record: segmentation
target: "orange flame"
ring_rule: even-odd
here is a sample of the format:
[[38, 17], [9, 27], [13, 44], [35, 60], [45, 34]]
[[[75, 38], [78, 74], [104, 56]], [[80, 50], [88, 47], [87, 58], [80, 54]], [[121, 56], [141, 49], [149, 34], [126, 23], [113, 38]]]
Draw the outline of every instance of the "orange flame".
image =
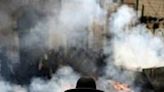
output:
[[115, 81], [113, 85], [114, 88], [119, 92], [131, 92], [130, 88], [129, 88], [128, 84], [117, 82]]

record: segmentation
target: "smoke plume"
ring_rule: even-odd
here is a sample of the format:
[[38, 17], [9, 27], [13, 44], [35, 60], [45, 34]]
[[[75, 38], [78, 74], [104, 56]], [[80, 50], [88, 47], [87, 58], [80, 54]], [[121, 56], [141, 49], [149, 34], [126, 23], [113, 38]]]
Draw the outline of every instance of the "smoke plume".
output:
[[[163, 51], [164, 47], [161, 38], [152, 35], [144, 24], [138, 24], [138, 17], [135, 10], [125, 5], [118, 7], [115, 13], [108, 14], [109, 9], [107, 9], [108, 4], [112, 6], [112, 0], [39, 0], [0, 0], [0, 31], [2, 35], [0, 41], [0, 61], [1, 65], [0, 70], [0, 88], [2, 92], [62, 92], [65, 90], [75, 87], [76, 82], [80, 76], [86, 75], [93, 76], [97, 79], [98, 88], [106, 91], [107, 92], [115, 92], [116, 90], [112, 87], [113, 81], [117, 81], [129, 84], [133, 92], [139, 92], [140, 87], [136, 86], [134, 82], [136, 77], [136, 72], [142, 70], [143, 68], [164, 66], [162, 61], [164, 57]], [[58, 53], [54, 55], [55, 59], [54, 61], [58, 67], [50, 80], [45, 80], [38, 76], [36, 76], [38, 72], [37, 69], [38, 59], [50, 50], [53, 50]], [[111, 35], [111, 37], [103, 39], [104, 43], [101, 50], [96, 51], [92, 49], [93, 34], [92, 29], [94, 22], [102, 26], [108, 24], [106, 30], [107, 32], [101, 36]], [[99, 31], [102, 31], [106, 28], [103, 28]], [[28, 84], [23, 82], [28, 81]]]
[[135, 25], [137, 22], [137, 16], [136, 11], [133, 10], [133, 9], [126, 6], [121, 6], [117, 12], [115, 13], [111, 19], [111, 30], [114, 34], [116, 36], [113, 38], [114, 52], [114, 60], [117, 65], [124, 66], [131, 69], [144, 68], [155, 67], [159, 67], [164, 65], [163, 61], [162, 63], [163, 57], [163, 48], [164, 48], [162, 40], [160, 37], [154, 36], [153, 35], [145, 26], [146, 25], [142, 24]]

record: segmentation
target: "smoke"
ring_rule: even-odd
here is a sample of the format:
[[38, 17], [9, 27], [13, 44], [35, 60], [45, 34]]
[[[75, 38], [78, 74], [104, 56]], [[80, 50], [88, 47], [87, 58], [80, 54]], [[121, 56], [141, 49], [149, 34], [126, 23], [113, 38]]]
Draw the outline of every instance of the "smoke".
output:
[[34, 79], [31, 84], [30, 87], [30, 92], [64, 92], [66, 90], [70, 89], [75, 88], [76, 84], [77, 79], [78, 81], [79, 75], [74, 72], [70, 67], [64, 67], [60, 69], [59, 69], [56, 74], [55, 73], [53, 77], [50, 81], [46, 81], [38, 79]]
[[33, 79], [31, 84], [28, 86], [24, 86], [8, 83], [10, 82], [0, 81], [0, 88], [2, 92], [64, 92], [66, 90], [70, 89], [75, 88], [76, 81], [78, 80], [79, 76], [79, 75], [72, 70], [71, 67], [68, 67], [66, 66], [61, 68], [56, 72], [58, 73], [54, 74], [51, 80], [43, 80], [39, 78], [35, 78]]
[[159, 67], [164, 65], [163, 61], [162, 63], [163, 55], [163, 50], [164, 46], [162, 40], [161, 41], [160, 37], [154, 36], [153, 35], [145, 26], [141, 24], [134, 26], [137, 21], [137, 15], [135, 11], [133, 9], [126, 6], [121, 6], [117, 12], [115, 13], [111, 19], [111, 31], [114, 33], [115, 37], [113, 38], [114, 52], [114, 58], [115, 64], [126, 67], [133, 70], [141, 68], [141, 69], [145, 68], [154, 67]]
[[[10, 34], [15, 33], [10, 38], [6, 37], [7, 41], [12, 39], [11, 44], [13, 45], [8, 44], [1, 47], [8, 47], [5, 49], [2, 48], [2, 54], [4, 54], [4, 57], [2, 57], [1, 66], [1, 85], [0, 89], [4, 92], [10, 92], [8, 91], [17, 92], [48, 92], [52, 91], [57, 92], [62, 92], [67, 89], [76, 87], [74, 86], [79, 76], [78, 74], [77, 76], [71, 68], [62, 68], [57, 71], [54, 75], [51, 80], [45, 80], [37, 78], [35, 79], [34, 77], [37, 73], [36, 69], [36, 65], [38, 58], [50, 49], [59, 49], [60, 47], [69, 48], [73, 47], [80, 48], [80, 50], [74, 51], [70, 56], [71, 60], [66, 59], [69, 61], [71, 61], [69, 65], [73, 68], [79, 65], [81, 69], [80, 69], [79, 73], [84, 72], [90, 73], [94, 74], [96, 70], [95, 71], [96, 66], [95, 62], [98, 56], [97, 53], [87, 51], [88, 36], [89, 32], [89, 27], [94, 19], [100, 20], [98, 19], [104, 16], [104, 11], [100, 7], [96, 0], [69, 0], [71, 1], [65, 0], [50, 0], [46, 1], [42, 0], [18, 0], [16, 1], [12, 0], [11, 2], [7, 1], [1, 1], [1, 4], [5, 4], [0, 8], [4, 11], [0, 14], [2, 17], [0, 21], [2, 25], [0, 29], [2, 29], [6, 32]], [[16, 57], [17, 59], [12, 58], [12, 56], [10, 60], [7, 60], [11, 57], [4, 53], [8, 50], [10, 51], [7, 53], [13, 53], [17, 55]], [[13, 48], [15, 52], [12, 51], [8, 48]], [[28, 80], [29, 85], [25, 85]], [[4, 5], [9, 6], [6, 9]], [[90, 64], [90, 67], [85, 66]], [[86, 52], [81, 53], [82, 50]], [[79, 62], [74, 64], [75, 61]], [[73, 60], [71, 57], [73, 55]], [[80, 56], [78, 57], [79, 52]], [[31, 78], [34, 78], [32, 81]]]
[[[161, 38], [157, 36], [154, 36], [149, 29], [148, 30], [144, 24], [138, 24], [138, 18], [135, 10], [125, 5], [124, 5], [120, 7], [119, 7], [117, 11], [110, 16], [109, 20], [110, 24], [109, 25], [109, 33], [113, 35], [112, 40], [110, 38], [109, 43], [113, 43], [111, 44], [107, 44], [104, 48], [105, 53], [109, 53], [107, 54], [113, 53], [113, 58], [109, 57], [107, 60], [106, 72], [105, 79], [103, 78], [99, 80], [101, 84], [105, 84], [100, 87], [104, 89], [104, 90], [109, 91], [115, 92], [117, 90], [114, 90], [110, 87], [109, 86], [112, 82], [112, 80], [116, 80], [125, 83], [129, 84], [131, 86], [132, 92], [139, 92], [141, 88], [140, 87], [135, 85], [135, 81], [137, 77], [137, 71], [143, 71], [141, 70], [145, 68], [156, 67], [160, 67], [164, 66], [163, 59], [163, 52], [164, 44]], [[111, 52], [111, 47], [113, 47], [113, 49]], [[105, 83], [104, 80], [108, 80]], [[140, 86], [142, 85], [141, 83]]]
[[[88, 35], [91, 33], [87, 30], [89, 30], [89, 26], [87, 25], [91, 25], [92, 21], [95, 19], [100, 19], [100, 17], [104, 16], [104, 12], [100, 7], [96, 0], [90, 0], [86, 1], [78, 0], [62, 0], [61, 3], [61, 9], [59, 13], [59, 17], [58, 15], [56, 20], [54, 17], [50, 17], [49, 24], [50, 40], [50, 44], [53, 49], [56, 45], [70, 47], [79, 47], [83, 48], [84, 46], [86, 47], [88, 40]], [[62, 41], [58, 42], [59, 40], [57, 39], [59, 39]], [[53, 40], [56, 39], [58, 40]], [[54, 35], [56, 36], [53, 36]]]
[[[159, 37], [155, 37], [146, 29], [145, 25], [136, 25], [138, 21], [138, 18], [135, 10], [124, 5], [118, 8], [116, 12], [112, 14], [109, 18], [108, 32], [113, 37], [107, 40], [107, 44], [103, 46], [103, 52], [95, 52], [91, 49], [88, 48], [88, 43], [93, 41], [90, 37], [92, 33], [91, 30], [92, 30], [91, 26], [95, 21], [101, 25], [105, 25], [107, 15], [106, 4], [105, 4], [104, 9], [100, 7], [99, 0], [30, 0], [11, 0], [11, 2], [3, 0], [1, 2], [2, 5], [0, 11], [0, 29], [3, 33], [9, 30], [9, 34], [14, 33], [10, 38], [6, 37], [7, 41], [12, 42], [12, 45], [7, 43], [7, 44], [1, 46], [2, 50], [2, 56], [4, 52], [4, 57], [1, 61], [1, 74], [0, 89], [4, 92], [62, 92], [67, 89], [74, 88], [77, 80], [80, 76], [87, 75], [94, 76], [98, 79], [97, 83], [99, 89], [103, 89], [107, 92], [113, 92], [116, 90], [112, 88], [112, 81], [114, 80], [129, 84], [135, 92], [138, 92], [138, 87], [134, 83], [136, 76], [135, 72], [144, 68], [152, 67], [156, 67], [163, 66], [163, 43]], [[63, 60], [67, 64], [62, 65], [56, 58], [56, 63], [60, 65], [56, 72], [50, 80], [43, 80], [42, 78], [34, 77], [35, 73], [37, 73], [35, 64], [37, 63], [38, 58], [49, 50], [54, 50], [60, 52], [57, 54], [62, 54], [59, 58]], [[18, 83], [23, 80], [26, 80], [26, 78], [29, 78], [30, 85], [21, 85], [12, 83], [12, 81], [18, 81]], [[6, 50], [5, 48], [3, 52], [3, 47], [14, 48], [14, 50], [9, 49], [9, 53], [16, 53], [15, 59], [9, 55], [5, 54]], [[109, 56], [105, 60], [103, 55]], [[104, 2], [110, 3], [111, 1], [105, 0]], [[61, 47], [64, 48], [64, 51], [59, 50]], [[100, 74], [96, 72], [105, 72], [105, 73]], [[12, 77], [16, 77], [20, 78], [20, 80], [16, 78], [10, 78]], [[65, 56], [65, 52], [68, 52], [67, 56]], [[7, 9], [4, 5], [8, 5]], [[2, 44], [5, 41], [1, 41]], [[11, 41], [11, 39], [15, 39]]]

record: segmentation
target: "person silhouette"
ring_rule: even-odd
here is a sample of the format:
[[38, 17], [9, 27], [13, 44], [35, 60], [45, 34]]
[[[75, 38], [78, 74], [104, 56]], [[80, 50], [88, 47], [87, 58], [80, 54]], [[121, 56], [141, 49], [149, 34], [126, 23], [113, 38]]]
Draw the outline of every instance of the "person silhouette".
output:
[[90, 77], [82, 77], [77, 81], [76, 88], [75, 89], [71, 89], [64, 91], [67, 92], [103, 92], [103, 91], [96, 89], [96, 84], [94, 79]]

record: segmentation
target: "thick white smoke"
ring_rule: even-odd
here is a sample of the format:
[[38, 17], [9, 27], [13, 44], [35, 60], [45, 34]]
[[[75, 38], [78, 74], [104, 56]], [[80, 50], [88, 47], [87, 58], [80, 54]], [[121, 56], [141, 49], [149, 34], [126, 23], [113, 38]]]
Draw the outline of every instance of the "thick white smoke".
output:
[[[106, 75], [100, 78], [98, 82], [99, 89], [103, 89], [107, 92], [114, 91], [111, 86], [112, 86], [112, 80], [124, 82], [129, 84], [132, 88], [136, 89], [138, 87], [134, 87], [135, 73], [130, 71], [123, 71], [120, 69], [125, 68], [131, 70], [135, 70], [135, 71], [139, 68], [156, 67], [164, 65], [162, 61], [163, 57], [163, 48], [164, 50], [163, 42], [157, 37], [152, 36], [143, 25], [134, 26], [137, 21], [137, 16], [135, 11], [127, 6], [121, 6], [116, 13], [112, 14], [109, 19], [109, 33], [114, 34], [110, 40], [112, 44], [104, 46], [104, 53], [111, 54], [112, 50], [112, 55], [107, 60], [107, 64], [105, 70]], [[34, 20], [38, 18], [37, 23], [35, 23], [26, 29], [24, 30], [32, 31], [31, 33], [26, 35], [27, 36], [23, 38], [27, 41], [26, 46], [31, 47], [35, 47], [40, 46], [39, 42], [41, 41], [40, 36], [44, 38], [45, 36], [47, 37], [46, 42], [46, 48], [56, 49], [61, 46], [63, 47], [76, 46], [86, 46], [84, 44], [88, 42], [89, 27], [93, 21], [97, 20], [100, 22], [104, 21], [107, 11], [101, 8], [99, 4], [98, 0], [62, 0], [58, 2], [56, 1], [57, 4], [50, 0], [48, 5], [44, 4], [44, 0], [40, 4], [38, 0], [31, 4], [30, 2], [33, 2], [33, 0], [23, 0], [27, 2], [20, 1], [14, 2], [16, 0], [13, 0], [15, 8], [15, 10], [21, 7], [17, 4], [18, 2], [23, 6], [28, 6], [31, 11], [31, 6], [32, 8], [32, 12], [38, 11], [42, 13], [32, 13], [32, 17], [26, 17]], [[0, 82], [0, 88], [2, 92], [62, 92], [67, 89], [75, 87], [76, 82], [80, 75], [76, 74], [72, 68], [68, 67], [62, 67], [53, 75], [52, 79], [46, 81], [38, 78], [34, 78], [29, 86], [25, 86], [13, 84], [2, 80]], [[6, 12], [0, 15], [0, 25], [1, 23], [0, 29], [9, 27], [5, 25], [11, 25], [9, 14], [10, 13]], [[4, 17], [5, 22], [1, 24], [2, 20], [1, 16]], [[44, 16], [43, 20], [40, 20], [40, 16]], [[30, 11], [27, 11], [27, 15], [31, 13]], [[34, 22], [32, 20], [29, 24]], [[36, 9], [33, 10], [34, 6]], [[43, 5], [45, 7], [40, 7]], [[46, 33], [48, 30], [48, 34]], [[46, 13], [46, 15], [43, 14]], [[26, 49], [26, 47], [23, 48]]]
[[115, 64], [126, 67], [126, 68], [133, 69], [143, 68], [156, 67], [164, 66], [164, 62], [162, 61], [164, 57], [163, 58], [164, 53], [163, 52], [164, 44], [161, 38], [159, 37], [153, 36], [150, 31], [144, 25], [140, 24], [136, 26], [132, 26], [136, 24], [137, 22], [137, 15], [135, 11], [127, 6], [121, 6], [117, 12], [111, 17], [111, 21], [110, 30], [111, 31], [114, 33], [113, 45], [114, 49], [114, 58]]
[[[116, 92], [118, 91], [114, 90], [110, 87], [109, 86], [112, 81], [110, 80], [116, 80], [129, 84], [132, 91], [130, 92], [140, 92], [140, 87], [135, 86], [136, 74], [134, 71], [140, 71], [145, 68], [155, 67], [159, 67], [164, 66], [163, 58], [163, 54], [164, 44], [161, 38], [153, 35], [146, 27], [144, 24], [137, 24], [138, 22], [138, 18], [135, 10], [125, 5], [124, 5], [120, 7], [119, 7], [117, 11], [111, 15], [110, 19], [109, 20], [110, 24], [109, 27], [109, 33], [113, 34], [113, 37], [111, 41], [110, 39], [110, 43], [112, 43], [112, 45], [106, 45], [104, 49], [105, 53], [113, 53], [113, 55], [112, 59], [108, 58], [107, 62], [106, 71], [106, 76], [104, 76], [108, 79], [106, 82], [102, 82], [104, 90], [109, 91]], [[105, 81], [102, 79], [100, 79], [100, 81]], [[112, 46], [113, 48], [112, 52], [111, 50]]]
[[[50, 0], [46, 2], [39, 0], [35, 1], [31, 0], [17, 0], [15, 3], [14, 0], [8, 4], [9, 3], [5, 2], [4, 3], [9, 6], [14, 8], [10, 9], [12, 10], [8, 9], [10, 13], [6, 12], [2, 14], [1, 13], [2, 17], [6, 14], [7, 16], [1, 21], [0, 19], [0, 23], [1, 22], [5, 21], [2, 26], [1, 28], [6, 28], [10, 26], [12, 22], [14, 23], [12, 28], [11, 26], [11, 31], [15, 31], [14, 28], [18, 28], [15, 30], [21, 33], [26, 32], [28, 33], [24, 34], [23, 35], [21, 41], [16, 40], [17, 43], [13, 40], [13, 44], [18, 44], [23, 43], [23, 46], [20, 47], [20, 49], [24, 50], [28, 49], [34, 56], [40, 54], [38, 48], [43, 48], [50, 49], [48, 48], [49, 44], [51, 49], [56, 49], [54, 48], [62, 46], [64, 47], [68, 45], [69, 46], [77, 46], [75, 45], [83, 46], [81, 42], [81, 39], [85, 44], [88, 40], [88, 33], [89, 27], [93, 20], [104, 16], [104, 12], [100, 7], [97, 1], [95, 0], [60, 0], [62, 1], [58, 0], [60, 2], [55, 1], [53, 2]], [[2, 92], [62, 92], [67, 89], [74, 88], [75, 88], [76, 81], [78, 80], [79, 76], [69, 67], [63, 67], [57, 71], [54, 75], [51, 80], [46, 81], [42, 79], [36, 78], [32, 80], [31, 79], [31, 84], [29, 86], [25, 85], [25, 86], [14, 84], [7, 82], [2, 79], [0, 83], [1, 87], [0, 88]], [[45, 41], [50, 43], [46, 43], [47, 46], [44, 45], [39, 43], [44, 41], [42, 40], [46, 40]], [[29, 61], [29, 65], [30, 64], [34, 63], [33, 62], [29, 60], [32, 58], [27, 58], [27, 61]], [[23, 68], [18, 71], [24, 72]], [[55, 4], [56, 3], [60, 4], [59, 5], [60, 6], [55, 6], [58, 4]], [[16, 74], [17, 72], [12, 71], [12, 69], [10, 70]], [[51, 2], [55, 5], [52, 4], [47, 2]], [[23, 63], [25, 61], [22, 61], [22, 65]], [[55, 46], [53, 46], [54, 43]], [[46, 10], [49, 9], [51, 10]], [[9, 18], [7, 17], [10, 16]], [[25, 63], [28, 64], [27, 62]]]
[[50, 34], [50, 44], [52, 48], [56, 46], [54, 45], [65, 46], [69, 46], [67, 47], [73, 46], [77, 47], [82, 46], [80, 47], [85, 46], [88, 41], [88, 37], [90, 33], [89, 31], [89, 27], [90, 26], [94, 19], [99, 19], [104, 16], [104, 10], [101, 9], [98, 2], [95, 1], [97, 0], [62, 0], [61, 5], [62, 3], [61, 9], [59, 13], [59, 16], [57, 16], [57, 20], [55, 17], [50, 17], [48, 23], [49, 23], [48, 26]]
[[0, 81], [0, 86], [1, 92], [64, 92], [66, 90], [70, 89], [75, 88], [76, 84], [77, 79], [78, 81], [79, 75], [75, 73], [74, 72], [71, 68], [72, 67], [68, 67], [66, 66], [61, 68], [57, 71], [57, 72], [52, 78], [51, 80], [43, 80], [39, 78], [35, 78], [33, 79], [31, 84], [29, 85], [31, 86], [24, 86], [8, 83], [10, 82]]
[[71, 67], [64, 67], [60, 69], [59, 69], [56, 74], [54, 74], [53, 78], [51, 80], [47, 81], [45, 81], [41, 79], [34, 79], [31, 84], [30, 87], [30, 92], [64, 92], [66, 90], [75, 88], [76, 84], [77, 79], [78, 81], [79, 75], [74, 72]]

